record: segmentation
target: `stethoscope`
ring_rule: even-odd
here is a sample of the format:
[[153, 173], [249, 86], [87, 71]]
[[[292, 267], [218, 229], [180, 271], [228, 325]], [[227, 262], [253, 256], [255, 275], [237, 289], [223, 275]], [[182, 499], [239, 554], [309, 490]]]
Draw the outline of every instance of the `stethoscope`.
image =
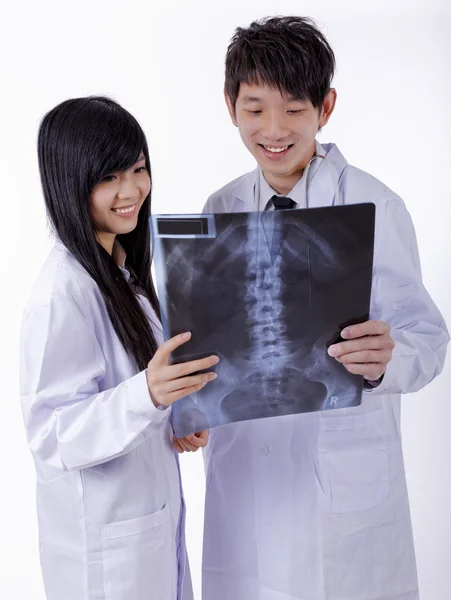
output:
[[[322, 160], [327, 165], [334, 189], [334, 197], [333, 206], [341, 206], [345, 204], [339, 190], [339, 187], [330, 162], [325, 155], [316, 153], [310, 160], [304, 170], [301, 182], [303, 180], [301, 200], [296, 208], [308, 208], [307, 190], [308, 182], [308, 173], [313, 162], [318, 159]], [[257, 171], [256, 180], [254, 186], [254, 206], [257, 206], [257, 211], [262, 211], [261, 205], [260, 182], [261, 173], [260, 168]], [[262, 210], [266, 210], [264, 206]]]

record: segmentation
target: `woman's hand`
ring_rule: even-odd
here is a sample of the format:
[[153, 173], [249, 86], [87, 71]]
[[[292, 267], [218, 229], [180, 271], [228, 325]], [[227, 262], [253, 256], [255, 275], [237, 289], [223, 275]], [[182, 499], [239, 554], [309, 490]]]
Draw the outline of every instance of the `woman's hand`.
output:
[[216, 374], [212, 372], [193, 375], [192, 374], [209, 368], [218, 363], [220, 359], [215, 355], [202, 359], [174, 365], [169, 364], [170, 355], [175, 349], [188, 341], [192, 334], [188, 332], [172, 338], [161, 345], [148, 365], [147, 374], [148, 387], [152, 401], [157, 406], [169, 406], [174, 402], [198, 391], [208, 383], [216, 378]]
[[182, 438], [173, 438], [173, 444], [178, 453], [189, 452], [196, 452], [199, 448], [203, 448], [207, 446], [208, 441], [209, 437], [209, 430], [205, 430]]

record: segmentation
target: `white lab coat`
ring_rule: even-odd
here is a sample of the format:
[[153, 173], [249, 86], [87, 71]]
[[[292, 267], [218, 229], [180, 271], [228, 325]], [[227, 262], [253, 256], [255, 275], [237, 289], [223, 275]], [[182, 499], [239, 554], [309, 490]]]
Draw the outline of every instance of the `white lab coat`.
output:
[[[429, 383], [441, 371], [449, 338], [444, 321], [422, 284], [419, 258], [413, 225], [402, 200], [375, 178], [349, 165], [335, 145], [325, 145], [327, 160], [313, 162], [308, 174], [307, 195], [309, 207], [332, 205], [337, 190], [347, 204], [373, 202], [376, 206], [375, 258], [370, 318], [389, 322], [396, 343], [393, 358], [379, 387], [364, 393], [361, 407], [242, 422], [213, 429], [205, 454], [207, 483], [203, 567], [203, 600], [419, 600], [413, 540], [400, 435], [400, 394], [416, 391]], [[253, 190], [258, 170], [239, 178], [212, 195], [203, 212], [235, 212], [256, 210]]]
[[[145, 372], [138, 373], [115, 333], [98, 287], [83, 268], [61, 243], [57, 242], [39, 277], [24, 314], [21, 338], [21, 398], [27, 435], [36, 465], [40, 557], [47, 600], [192, 600], [184, 537], [184, 510], [178, 462], [171, 440], [170, 410], [158, 410], [150, 399]], [[155, 314], [148, 301], [140, 295], [140, 300], [161, 343], [161, 329]]]

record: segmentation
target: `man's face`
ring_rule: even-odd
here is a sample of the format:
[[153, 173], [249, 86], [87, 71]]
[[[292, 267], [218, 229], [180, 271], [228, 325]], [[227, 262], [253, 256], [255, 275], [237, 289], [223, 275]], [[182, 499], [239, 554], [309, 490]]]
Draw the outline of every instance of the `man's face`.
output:
[[238, 127], [242, 139], [245, 145], [255, 158], [262, 169], [268, 181], [299, 177], [313, 155], [315, 150], [315, 137], [319, 128], [326, 124], [334, 107], [336, 95], [334, 90], [330, 90], [322, 107], [315, 109], [309, 100], [299, 100], [265, 85], [241, 84], [235, 108], [231, 104], [230, 99], [226, 96], [227, 105], [234, 125]]

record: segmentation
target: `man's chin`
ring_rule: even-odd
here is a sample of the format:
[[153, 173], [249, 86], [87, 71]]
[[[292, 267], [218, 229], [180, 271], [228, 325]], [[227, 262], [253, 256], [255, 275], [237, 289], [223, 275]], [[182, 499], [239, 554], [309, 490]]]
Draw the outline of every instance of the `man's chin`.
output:
[[303, 169], [300, 167], [298, 170], [295, 165], [289, 164], [279, 164], [275, 165], [273, 164], [267, 165], [269, 164], [263, 162], [259, 165], [265, 174], [280, 178], [282, 177], [291, 178], [296, 176], [298, 172], [300, 177]]

